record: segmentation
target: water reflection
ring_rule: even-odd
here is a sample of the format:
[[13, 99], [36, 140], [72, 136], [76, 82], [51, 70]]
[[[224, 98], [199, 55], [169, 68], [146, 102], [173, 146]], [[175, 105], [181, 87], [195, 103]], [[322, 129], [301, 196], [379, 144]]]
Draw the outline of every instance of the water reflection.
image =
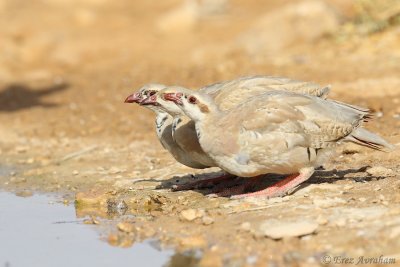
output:
[[[188, 260], [181, 261], [181, 254], [173, 255], [173, 250], [158, 250], [148, 242], [137, 243], [126, 249], [111, 246], [104, 242], [99, 241], [99, 235], [95, 230], [101, 230], [92, 226], [84, 225], [83, 213], [76, 216], [73, 205], [66, 206], [60, 203], [49, 204], [53, 199], [45, 196], [35, 195], [28, 198], [18, 197], [9, 193], [0, 192], [0, 266], [43, 266], [120, 266], [167, 266], [171, 267], [184, 266], [192, 266]], [[89, 210], [85, 210], [86, 215]]]

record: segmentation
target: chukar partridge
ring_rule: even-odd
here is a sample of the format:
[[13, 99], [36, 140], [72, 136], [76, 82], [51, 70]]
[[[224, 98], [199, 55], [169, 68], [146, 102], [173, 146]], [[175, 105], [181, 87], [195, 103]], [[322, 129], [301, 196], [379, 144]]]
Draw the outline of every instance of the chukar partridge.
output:
[[[253, 76], [249, 77], [244, 77], [234, 80], [215, 84], [198, 89], [201, 92], [210, 95], [221, 110], [227, 110], [235, 106], [249, 98], [273, 90], [282, 90], [303, 93], [325, 98], [329, 91], [329, 87], [322, 87], [318, 84], [289, 79], [289, 78], [266, 76]], [[194, 123], [189, 117], [185, 116], [181, 109], [173, 103], [162, 98], [159, 93], [151, 96], [141, 102], [141, 105], [153, 105], [162, 108], [171, 115], [175, 117], [172, 128], [173, 139], [186, 153], [189, 157], [202, 164], [211, 167], [217, 165], [212, 158], [203, 151], [198, 141]], [[186, 189], [190, 189], [196, 186], [200, 186], [201, 182], [194, 182], [196, 183], [177, 187], [178, 190]], [[188, 90], [182, 87], [173, 87], [167, 87], [172, 90]], [[208, 185], [210, 180], [203, 181]], [[216, 181], [220, 179], [212, 179]]]
[[240, 196], [253, 196], [264, 195], [270, 197], [281, 196], [311, 177], [315, 167], [320, 166], [332, 155], [333, 149], [342, 142], [350, 142], [380, 150], [392, 150], [393, 146], [377, 135], [362, 128], [362, 122], [368, 120], [370, 116], [368, 110], [347, 104], [323, 99], [313, 96], [284, 91], [271, 91], [249, 99], [236, 107], [226, 111], [221, 110], [219, 106], [211, 96], [203, 93], [184, 89], [165, 89], [159, 92], [165, 100], [174, 102], [188, 117], [194, 121], [199, 142], [203, 151], [215, 161], [219, 167], [229, 173], [244, 177], [255, 177], [260, 175], [272, 173], [290, 175], [286, 178], [265, 190]]

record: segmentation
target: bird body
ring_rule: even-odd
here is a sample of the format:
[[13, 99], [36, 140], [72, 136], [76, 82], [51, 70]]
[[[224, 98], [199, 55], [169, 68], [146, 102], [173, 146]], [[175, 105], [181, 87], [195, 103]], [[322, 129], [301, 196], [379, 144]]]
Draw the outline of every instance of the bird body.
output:
[[[249, 76], [230, 81], [210, 85], [199, 89], [199, 91], [208, 95], [212, 98], [221, 110], [227, 110], [236, 106], [247, 99], [272, 90], [284, 90], [305, 93], [321, 97], [325, 97], [329, 92], [329, 87], [323, 87], [314, 83], [294, 80], [287, 78], [268, 76]], [[172, 132], [173, 138], [177, 145], [186, 152], [189, 157], [203, 165], [212, 167], [217, 165], [214, 161], [208, 154], [204, 152], [199, 143], [194, 122], [175, 106], [168, 102], [158, 98], [155, 100], [165, 111], [174, 116], [173, 128]], [[176, 87], [178, 90], [183, 88]], [[175, 87], [169, 87], [171, 90]]]
[[295, 176], [289, 176], [282, 188], [268, 192], [269, 196], [281, 195], [294, 186], [308, 179], [314, 173], [314, 168], [323, 164], [332, 153], [334, 148], [343, 142], [349, 141], [375, 149], [384, 150], [390, 150], [394, 147], [380, 137], [362, 128], [362, 122], [368, 120], [370, 116], [367, 110], [354, 106], [313, 96], [284, 91], [271, 91], [249, 99], [235, 107], [225, 111], [221, 110], [213, 98], [204, 93], [181, 90], [175, 91], [166, 89], [159, 92], [166, 99], [175, 103], [190, 118], [194, 121], [199, 142], [204, 152], [215, 161], [220, 168], [229, 173], [244, 177], [252, 177], [270, 173], [281, 174], [300, 174]]

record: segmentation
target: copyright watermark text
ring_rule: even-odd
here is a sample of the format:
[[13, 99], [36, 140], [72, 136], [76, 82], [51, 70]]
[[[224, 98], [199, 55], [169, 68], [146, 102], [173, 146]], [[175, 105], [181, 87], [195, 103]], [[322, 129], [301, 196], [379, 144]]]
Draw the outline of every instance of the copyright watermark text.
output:
[[326, 264], [332, 264], [330, 265], [337, 264], [359, 265], [380, 264], [395, 264], [396, 262], [396, 258], [390, 257], [386, 257], [382, 255], [381, 255], [377, 257], [371, 257], [361, 256], [357, 257], [335, 256], [334, 256], [326, 254], [321, 257], [321, 263]]

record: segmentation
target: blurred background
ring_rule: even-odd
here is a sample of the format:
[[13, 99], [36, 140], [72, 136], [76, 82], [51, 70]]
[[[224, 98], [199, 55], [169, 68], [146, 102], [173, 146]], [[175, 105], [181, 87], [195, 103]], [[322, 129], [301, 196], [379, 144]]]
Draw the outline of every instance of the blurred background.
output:
[[[136, 107], [122, 104], [125, 97], [146, 83], [155, 82], [180, 85], [195, 88], [219, 81], [246, 75], [262, 74], [284, 76], [333, 85], [333, 96], [352, 102], [356, 99], [372, 97], [387, 97], [393, 102], [393, 96], [399, 94], [400, 44], [400, 0], [265, 0], [261, 1], [217, 0], [112, 1], [108, 0], [0, 0], [0, 118], [2, 126], [1, 140], [12, 140], [22, 136], [61, 137], [90, 137], [127, 135], [129, 140], [146, 137], [149, 130], [153, 128], [150, 112]], [[383, 111], [386, 106], [367, 100], [358, 104], [366, 104], [375, 111]], [[399, 110], [390, 109], [394, 116]]]

